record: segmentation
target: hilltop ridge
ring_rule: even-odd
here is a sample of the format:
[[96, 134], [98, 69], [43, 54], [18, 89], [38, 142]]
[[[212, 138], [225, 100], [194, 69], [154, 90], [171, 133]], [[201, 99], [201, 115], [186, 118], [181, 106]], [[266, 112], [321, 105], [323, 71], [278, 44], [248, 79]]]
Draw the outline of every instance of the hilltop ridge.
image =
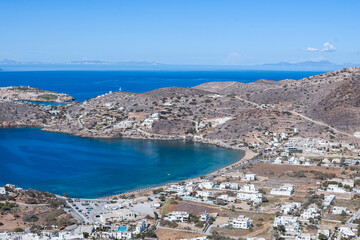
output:
[[[75, 103], [65, 106], [51, 107], [57, 112], [42, 109], [32, 106], [27, 106], [41, 112], [38, 120], [31, 120], [43, 126], [45, 131], [61, 132], [84, 137], [100, 137], [111, 138], [115, 137], [161, 139], [189, 139], [232, 147], [238, 147], [250, 144], [262, 144], [266, 141], [261, 137], [265, 131], [290, 133], [294, 128], [298, 129], [301, 136], [308, 137], [318, 136], [327, 139], [336, 138], [359, 142], [358, 138], [354, 137], [360, 130], [359, 122], [360, 118], [360, 102], [358, 97], [360, 93], [360, 68], [349, 68], [297, 80], [286, 79], [281, 81], [261, 80], [251, 83], [227, 82], [210, 82], [191, 88], [169, 87], [141, 93], [115, 92], [99, 96], [80, 103]], [[16, 123], [29, 121], [23, 115], [13, 113], [12, 117], [0, 117], [0, 122], [8, 122], [12, 119]]]

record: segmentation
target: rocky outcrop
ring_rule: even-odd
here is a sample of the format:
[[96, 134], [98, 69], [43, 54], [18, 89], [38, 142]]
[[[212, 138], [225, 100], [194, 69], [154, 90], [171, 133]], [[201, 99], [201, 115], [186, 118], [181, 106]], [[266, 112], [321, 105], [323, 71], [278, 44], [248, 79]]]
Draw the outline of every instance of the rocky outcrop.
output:
[[44, 102], [55, 102], [60, 103], [72, 101], [75, 99], [67, 94], [66, 94], [43, 90], [40, 89], [23, 86], [18, 86], [14, 87], [0, 87], [0, 96], [2, 99], [19, 100], [33, 101]]

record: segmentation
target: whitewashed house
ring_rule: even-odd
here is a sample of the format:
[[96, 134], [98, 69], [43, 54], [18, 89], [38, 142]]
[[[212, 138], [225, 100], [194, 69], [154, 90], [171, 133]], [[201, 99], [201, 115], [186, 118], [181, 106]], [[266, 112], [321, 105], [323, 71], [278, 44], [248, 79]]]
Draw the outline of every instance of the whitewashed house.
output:
[[285, 226], [293, 224], [298, 222], [298, 218], [297, 217], [289, 216], [277, 216], [279, 217], [275, 217], [274, 222], [274, 227], [277, 227], [283, 225], [281, 226]]
[[164, 219], [169, 221], [182, 222], [187, 222], [189, 218], [189, 214], [186, 212], [177, 211], [173, 211], [168, 214], [168, 217], [165, 217]]
[[172, 185], [166, 189], [166, 192], [174, 192], [178, 195], [185, 195], [185, 194], [187, 191], [185, 186], [179, 185]]
[[214, 183], [210, 181], [201, 181], [203, 182], [199, 183], [199, 188], [208, 189], [212, 189], [214, 187]]
[[282, 205], [281, 204], [280, 211], [284, 214], [289, 214], [294, 212], [294, 210], [300, 208], [302, 204], [299, 202], [295, 202], [291, 203], [286, 203]]
[[147, 229], [148, 225], [148, 221], [146, 219], [142, 219], [142, 220], [138, 222], [135, 229], [134, 234], [139, 234]]
[[236, 194], [236, 199], [246, 201], [251, 201], [255, 203], [256, 204], [258, 204], [262, 202], [263, 197], [262, 193], [252, 193], [240, 192]]
[[113, 222], [114, 221], [119, 221], [132, 220], [136, 218], [136, 214], [132, 211], [128, 209], [121, 209], [116, 211], [103, 214], [100, 215], [100, 221], [103, 223], [105, 223], [109, 221]]
[[198, 197], [208, 198], [213, 197], [213, 193], [210, 191], [197, 191], [196, 194], [197, 198]]
[[233, 228], [244, 229], [249, 229], [250, 227], [250, 219], [242, 215], [238, 216], [238, 218], [235, 218], [231, 220], [231, 225]]
[[216, 198], [225, 202], [235, 202], [236, 198], [234, 197], [232, 197], [226, 194], [223, 194], [219, 196]]
[[347, 238], [351, 238], [356, 236], [356, 235], [352, 229], [348, 227], [340, 227], [339, 232], [340, 232], [342, 237]]
[[306, 219], [306, 220], [311, 218], [315, 218], [319, 216], [320, 216], [320, 215], [319, 211], [317, 207], [313, 206], [314, 207], [309, 207], [305, 210], [302, 212], [301, 217], [302, 219]]
[[240, 192], [251, 193], [258, 193], [258, 190], [255, 185], [251, 184], [246, 184], [242, 186], [239, 190]]
[[285, 225], [285, 229], [286, 235], [292, 236], [296, 236], [300, 235], [301, 231], [300, 230], [299, 224], [297, 221], [296, 223], [292, 223], [287, 225]]
[[282, 157], [277, 157], [274, 161], [273, 163], [276, 164], [282, 164]]
[[205, 210], [205, 212], [201, 213], [199, 221], [206, 222], [208, 221], [210, 217], [209, 212], [208, 214]]
[[329, 195], [325, 197], [323, 201], [323, 205], [325, 209], [326, 208], [331, 205], [331, 204], [334, 200], [336, 196], [334, 195]]
[[346, 193], [346, 190], [344, 188], [337, 186], [339, 185], [333, 184], [329, 184], [326, 191], [328, 192], [339, 193]]
[[278, 188], [273, 188], [270, 192], [270, 194], [275, 195], [287, 196], [291, 196], [293, 194], [294, 190], [294, 188], [292, 184], [284, 184], [284, 185]]
[[331, 211], [332, 214], [336, 215], [340, 215], [344, 212], [347, 213], [347, 209], [346, 207], [334, 206]]
[[0, 194], [2, 195], [6, 194], [6, 190], [5, 187], [0, 187]]
[[247, 173], [243, 175], [241, 179], [241, 180], [248, 181], [252, 181], [256, 180], [256, 174], [252, 173]]
[[219, 186], [219, 189], [224, 190], [226, 189], [237, 190], [239, 189], [239, 184], [235, 183], [227, 182], [223, 182], [225, 183], [221, 183]]

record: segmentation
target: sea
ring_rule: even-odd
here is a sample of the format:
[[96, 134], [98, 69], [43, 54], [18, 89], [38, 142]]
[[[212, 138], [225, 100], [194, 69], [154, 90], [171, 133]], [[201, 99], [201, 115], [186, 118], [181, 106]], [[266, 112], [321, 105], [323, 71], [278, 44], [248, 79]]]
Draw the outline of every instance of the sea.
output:
[[[220, 148], [215, 146], [183, 141], [134, 140], [128, 139], [91, 139], [56, 133], [45, 132], [38, 128], [15, 128], [11, 129], [0, 129], [0, 185], [11, 183], [23, 188], [31, 188], [63, 195], [65, 193], [71, 197], [96, 198], [165, 184], [201, 176], [233, 163], [242, 158], [244, 153], [240, 151]], [[144, 92], [159, 88], [172, 86], [183, 87], [192, 87], [209, 81], [236, 81], [247, 83], [261, 79], [278, 80], [291, 78], [296, 80], [323, 72], [267, 71], [22, 71], [0, 71], [0, 86], [29, 86], [58, 92], [67, 93], [76, 98], [76, 101], [83, 101], [111, 91]]]

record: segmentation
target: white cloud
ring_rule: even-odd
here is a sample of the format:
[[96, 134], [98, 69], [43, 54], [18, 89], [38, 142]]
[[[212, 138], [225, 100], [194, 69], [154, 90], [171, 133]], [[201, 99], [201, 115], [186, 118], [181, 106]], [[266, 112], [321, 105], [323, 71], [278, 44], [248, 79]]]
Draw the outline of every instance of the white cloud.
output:
[[235, 58], [240, 56], [241, 55], [237, 52], [233, 52], [229, 54], [228, 57], [231, 58]]
[[320, 51], [327, 52], [332, 52], [336, 50], [336, 49], [334, 45], [327, 42], [323, 44], [323, 49]]
[[309, 47], [305, 50], [311, 52], [315, 52], [320, 51], [316, 48]]
[[326, 42], [323, 44], [323, 48], [321, 49], [310, 47], [306, 48], [306, 51], [311, 52], [320, 52], [318, 51], [325, 52], [334, 52], [336, 49], [334, 45], [328, 42]]

